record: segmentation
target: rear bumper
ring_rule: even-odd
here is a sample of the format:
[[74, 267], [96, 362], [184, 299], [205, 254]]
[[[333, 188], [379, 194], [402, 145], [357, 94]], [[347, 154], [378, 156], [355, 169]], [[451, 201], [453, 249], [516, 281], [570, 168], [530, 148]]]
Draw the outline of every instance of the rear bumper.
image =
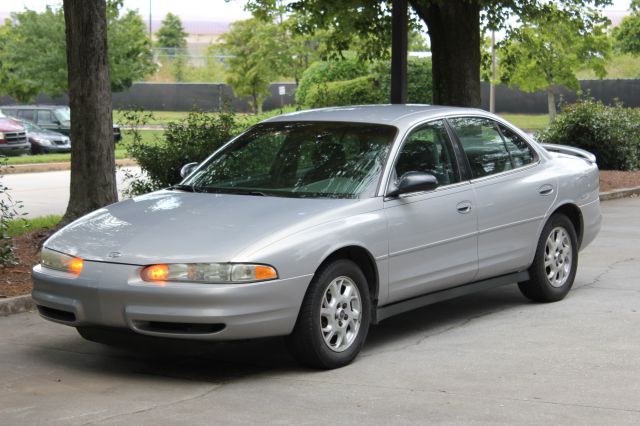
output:
[[263, 337], [289, 334], [294, 327], [300, 306], [312, 276], [305, 276], [261, 283], [241, 284], [189, 284], [167, 283], [163, 285], [144, 282], [138, 277], [141, 267], [137, 266], [86, 261], [81, 275], [77, 277], [65, 273], [44, 269], [37, 265], [32, 272], [34, 286], [32, 296], [39, 309], [41, 316], [52, 321], [75, 327], [94, 326], [125, 328], [141, 334], [165, 337], [205, 340], [230, 340]]
[[583, 222], [583, 234], [580, 249], [581, 250], [588, 246], [596, 237], [600, 230], [602, 221], [602, 217], [600, 205], [600, 200], [596, 199], [590, 203], [580, 206]]

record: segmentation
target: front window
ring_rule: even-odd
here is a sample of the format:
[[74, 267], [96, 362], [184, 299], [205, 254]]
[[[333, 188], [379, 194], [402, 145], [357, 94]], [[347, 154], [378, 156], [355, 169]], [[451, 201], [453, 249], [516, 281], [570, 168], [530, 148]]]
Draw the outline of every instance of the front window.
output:
[[389, 149], [397, 131], [395, 127], [373, 124], [338, 122], [279, 122], [258, 125], [241, 136], [201, 167], [181, 185], [191, 187], [194, 191], [301, 197], [355, 198], [373, 196]]

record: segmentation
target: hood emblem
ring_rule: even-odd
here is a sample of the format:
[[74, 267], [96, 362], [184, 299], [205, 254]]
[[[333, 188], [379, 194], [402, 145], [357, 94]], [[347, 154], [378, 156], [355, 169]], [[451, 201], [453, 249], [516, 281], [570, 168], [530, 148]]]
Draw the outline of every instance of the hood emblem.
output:
[[122, 254], [119, 252], [117, 252], [113, 251], [115, 252], [111, 252], [106, 256], [109, 258], [117, 258], [121, 256]]

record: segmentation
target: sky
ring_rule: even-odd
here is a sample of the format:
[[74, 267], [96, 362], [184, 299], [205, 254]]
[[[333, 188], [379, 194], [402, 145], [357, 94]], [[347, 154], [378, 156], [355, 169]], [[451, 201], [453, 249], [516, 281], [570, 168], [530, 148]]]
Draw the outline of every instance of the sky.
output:
[[[243, 10], [244, 0], [232, 0], [228, 1], [222, 0], [124, 0], [124, 6], [128, 9], [137, 9], [144, 19], [148, 19], [149, 6], [151, 2], [152, 20], [160, 20], [170, 11], [184, 20], [209, 20], [219, 22], [229, 22], [242, 19], [246, 19], [251, 16]], [[0, 15], [5, 16], [11, 12], [20, 11], [26, 8], [42, 11], [48, 5], [61, 5], [62, 0], [0, 0]], [[610, 11], [622, 12], [628, 9], [630, 0], [614, 0], [613, 5], [606, 8]]]
[[[243, 10], [244, 0], [232, 0], [228, 2], [224, 0], [124, 0], [124, 8], [129, 9], [137, 9], [144, 19], [148, 19], [149, 7], [151, 3], [152, 20], [161, 20], [169, 12], [174, 13], [184, 20], [208, 20], [222, 22], [229, 22], [249, 18], [250, 14]], [[26, 8], [38, 11], [44, 10], [47, 5], [60, 6], [63, 2], [59, 0], [0, 0], [0, 15], [7, 15], [12, 12], [20, 11]]]

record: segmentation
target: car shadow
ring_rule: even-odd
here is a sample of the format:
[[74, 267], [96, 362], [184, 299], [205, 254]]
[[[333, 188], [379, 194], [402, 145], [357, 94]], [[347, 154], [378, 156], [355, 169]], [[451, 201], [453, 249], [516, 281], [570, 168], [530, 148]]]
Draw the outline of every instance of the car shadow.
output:
[[[33, 356], [50, 367], [76, 370], [84, 370], [88, 373], [114, 376], [143, 377], [153, 376], [213, 383], [233, 381], [244, 377], [265, 374], [307, 372], [313, 371], [299, 366], [288, 353], [283, 338], [273, 338], [226, 342], [207, 342], [151, 338], [147, 336], [133, 335], [111, 341], [109, 346], [84, 340], [77, 334], [70, 332], [61, 337], [52, 336], [43, 343], [30, 347]], [[404, 346], [409, 339], [418, 340], [462, 326], [474, 319], [495, 313], [519, 307], [527, 302], [514, 285], [483, 292], [424, 307], [386, 320], [371, 328], [361, 355], [361, 359]]]

